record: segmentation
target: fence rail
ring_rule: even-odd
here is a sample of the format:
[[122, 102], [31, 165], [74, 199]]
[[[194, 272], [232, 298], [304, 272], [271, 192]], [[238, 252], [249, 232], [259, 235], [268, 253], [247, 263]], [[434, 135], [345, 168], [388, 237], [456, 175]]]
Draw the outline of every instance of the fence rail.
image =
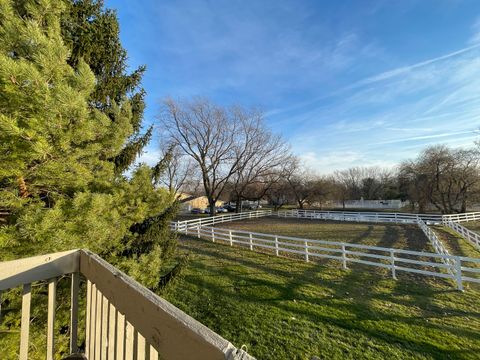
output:
[[444, 221], [449, 222], [447, 221], [459, 223], [460, 222], [464, 222], [480, 220], [480, 212], [471, 212], [469, 213], [454, 214], [444, 215], [442, 217]]
[[333, 211], [307, 210], [296, 210], [290, 210], [278, 211], [278, 216], [283, 217], [287, 217], [311, 219], [362, 222], [380, 222], [416, 224], [419, 219], [429, 223], [442, 223], [442, 215], [428, 214], [393, 213], [381, 212], [355, 212]]
[[449, 222], [448, 220], [443, 222], [444, 225], [450, 228], [456, 232], [461, 236], [467, 240], [474, 246], [479, 250], [480, 250], [480, 235], [456, 222], [450, 221]]
[[77, 353], [79, 302], [79, 290], [80, 276], [87, 281], [85, 333], [86, 337], [85, 354], [88, 360], [113, 359], [143, 359], [147, 360], [162, 359], [243, 359], [254, 359], [245, 352], [237, 348], [214, 332], [141, 285], [96, 255], [86, 250], [75, 250], [67, 252], [52, 254], [0, 263], [0, 293], [19, 286], [23, 289], [22, 300], [19, 359], [28, 360], [30, 312], [32, 301], [32, 282], [48, 282], [48, 306], [46, 360], [57, 358], [55, 350], [55, 335], [60, 329], [55, 329], [56, 293], [57, 281], [60, 276], [71, 275], [71, 283], [70, 354]]
[[226, 222], [263, 217], [272, 215], [272, 210], [258, 210], [256, 211], [244, 212], [224, 215], [220, 215], [209, 217], [202, 217], [194, 219], [173, 222], [172, 221], [170, 225], [172, 230], [180, 232], [185, 232], [187, 228], [195, 227], [199, 225], [204, 226], [213, 225]]
[[[443, 255], [451, 256], [449, 252], [444, 245], [435, 232], [422, 220], [418, 220], [418, 224], [420, 228], [428, 239], [436, 253]], [[445, 258], [441, 258], [441, 261], [446, 264], [452, 266], [448, 270], [453, 276], [456, 270], [455, 263], [449, 256]]]
[[394, 279], [398, 271], [413, 273], [449, 279], [453, 280], [458, 290], [463, 290], [463, 281], [480, 283], [480, 279], [474, 274], [480, 274], [480, 259], [457, 256], [446, 254], [423, 252], [341, 242], [308, 239], [230, 229], [218, 228], [198, 225], [195, 229], [190, 227], [186, 229], [186, 234], [210, 240], [214, 242], [221, 241], [230, 245], [239, 245], [253, 250], [260, 250], [275, 253], [276, 257], [282, 254], [294, 254], [302, 256], [307, 262], [313, 259], [329, 259], [336, 260], [346, 269], [349, 263], [356, 263], [389, 269]]

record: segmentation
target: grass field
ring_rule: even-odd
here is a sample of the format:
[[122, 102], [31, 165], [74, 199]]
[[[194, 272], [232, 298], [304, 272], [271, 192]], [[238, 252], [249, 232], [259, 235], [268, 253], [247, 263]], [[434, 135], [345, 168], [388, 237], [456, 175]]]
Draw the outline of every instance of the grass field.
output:
[[421, 229], [415, 225], [406, 225], [366, 223], [346, 222], [338, 222], [318, 220], [299, 219], [270, 217], [232, 222], [218, 225], [220, 227], [289, 236], [302, 238], [326, 240], [396, 248], [401, 249], [407, 249], [421, 251], [433, 251]]
[[446, 280], [400, 273], [397, 282], [377, 269], [355, 264], [347, 270], [315, 263], [309, 263], [252, 252], [244, 249], [185, 237], [180, 244], [181, 250], [191, 254], [191, 259], [183, 276], [163, 295], [171, 302], [238, 346], [245, 345], [250, 353], [260, 359], [311, 359], [315, 356], [321, 359], [477, 359], [480, 348], [480, 326], [479, 287], [468, 285], [463, 293], [454, 290], [452, 284]]
[[480, 221], [470, 221], [468, 222], [463, 222], [460, 224], [468, 229], [469, 229], [478, 233], [480, 233]]
[[440, 226], [434, 226], [433, 229], [447, 249], [453, 255], [480, 258], [480, 251], [473, 246], [468, 240], [464, 239], [454, 231], [448, 227]]

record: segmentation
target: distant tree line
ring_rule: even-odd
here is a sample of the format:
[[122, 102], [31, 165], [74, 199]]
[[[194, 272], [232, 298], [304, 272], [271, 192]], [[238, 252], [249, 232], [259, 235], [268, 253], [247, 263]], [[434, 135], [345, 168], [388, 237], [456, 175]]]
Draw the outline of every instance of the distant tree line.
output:
[[422, 212], [433, 210], [444, 213], [465, 212], [468, 207], [478, 200], [480, 192], [479, 149], [454, 149], [443, 146], [431, 146], [422, 151], [416, 159], [406, 161], [391, 169], [376, 167], [354, 167], [327, 175], [319, 175], [304, 166], [298, 157], [294, 156], [285, 140], [274, 134], [266, 125], [262, 112], [255, 109], [246, 109], [238, 106], [222, 107], [204, 99], [195, 99], [188, 101], [165, 99], [160, 118], [162, 127], [162, 154], [172, 154], [162, 181], [171, 191], [188, 193], [194, 196], [205, 195], [208, 199], [211, 214], [215, 214], [215, 205], [218, 200], [234, 202], [239, 212], [243, 200], [257, 201], [266, 200], [277, 209], [288, 204], [302, 209], [307, 206], [321, 208], [333, 202], [340, 202], [345, 209], [347, 200], [376, 200], [397, 199], [410, 202], [411, 210]]

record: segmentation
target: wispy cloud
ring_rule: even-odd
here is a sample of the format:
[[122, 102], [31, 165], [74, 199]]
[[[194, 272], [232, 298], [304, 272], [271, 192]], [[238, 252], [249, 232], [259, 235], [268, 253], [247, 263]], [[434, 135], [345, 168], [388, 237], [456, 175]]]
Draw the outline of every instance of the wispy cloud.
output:
[[[128, 0], [105, 0], [119, 9], [123, 36], [132, 64], [148, 64], [144, 84], [148, 93], [147, 122], [155, 116], [159, 99], [167, 95], [186, 97], [197, 95], [209, 96], [216, 102], [228, 104], [258, 105], [267, 110], [267, 122], [290, 141], [296, 153], [323, 172], [352, 165], [390, 164], [415, 155], [422, 147], [433, 143], [444, 142], [453, 146], [471, 146], [477, 134], [473, 131], [480, 126], [480, 16], [480, 2], [470, 1], [432, 0], [394, 2], [381, 0], [332, 2], [327, 0], [210, 1], [206, 0], [142, 1], [142, 6]], [[151, 163], [157, 155], [149, 152], [142, 158]]]

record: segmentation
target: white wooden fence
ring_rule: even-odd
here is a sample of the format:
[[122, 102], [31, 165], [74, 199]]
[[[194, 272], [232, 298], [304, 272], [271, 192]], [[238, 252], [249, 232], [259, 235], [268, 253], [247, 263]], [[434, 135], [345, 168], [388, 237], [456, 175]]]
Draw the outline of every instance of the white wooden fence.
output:
[[468, 213], [467, 213], [443, 215], [442, 218], [445, 221], [456, 222], [456, 223], [472, 221], [480, 220], [480, 212], [470, 212]]
[[354, 212], [332, 211], [308, 210], [300, 210], [296, 209], [294, 210], [290, 210], [278, 211], [278, 216], [283, 217], [287, 217], [311, 219], [331, 220], [340, 221], [367, 222], [379, 222], [411, 224], [416, 224], [418, 220], [422, 220], [428, 223], [436, 223], [440, 224], [442, 221], [442, 215], [428, 214], [395, 213], [385, 212]]
[[452, 221], [444, 220], [443, 224], [448, 227], [452, 229], [456, 232], [461, 236], [467, 240], [474, 246], [478, 249], [480, 250], [480, 235], [475, 232], [471, 230], [466, 228], [460, 224]]
[[[420, 228], [428, 239], [433, 248], [437, 254], [445, 255], [450, 256], [449, 252], [433, 230], [421, 219], [417, 222]], [[447, 270], [453, 275], [456, 270], [455, 263], [450, 257], [440, 258], [443, 263], [452, 266]]]
[[[66, 252], [51, 254], [0, 263], [0, 293], [19, 286], [23, 288], [20, 338], [19, 359], [26, 360], [29, 356], [29, 327], [31, 320], [32, 283], [41, 286], [43, 282], [48, 282], [48, 316], [47, 323], [46, 360], [52, 360], [60, 355], [55, 352], [55, 339], [60, 329], [55, 329], [57, 279], [66, 275], [71, 276], [70, 354], [79, 352], [77, 345], [79, 306], [79, 286], [80, 276], [87, 281], [85, 333], [86, 337], [85, 354], [88, 360], [120, 359], [140, 359], [144, 360], [169, 359], [182, 359], [255, 360], [244, 351], [236, 348], [231, 343], [138, 283], [96, 255], [86, 250], [75, 250]], [[0, 359], [4, 359], [5, 355], [0, 348]]]
[[200, 225], [202, 226], [213, 225], [226, 222], [263, 217], [272, 215], [273, 211], [271, 210], [259, 210], [255, 211], [245, 212], [214, 216], [210, 217], [202, 217], [189, 220], [177, 221], [171, 222], [170, 226], [172, 230], [180, 232], [185, 232], [187, 228], [191, 228]]
[[283, 254], [294, 254], [302, 256], [307, 262], [313, 259], [331, 259], [339, 261], [343, 268], [347, 268], [348, 263], [356, 263], [389, 269], [392, 277], [396, 279], [396, 273], [400, 271], [450, 279], [455, 282], [457, 289], [463, 290], [463, 281], [480, 283], [480, 278], [475, 274], [480, 274], [480, 259], [456, 256], [445, 254], [422, 252], [349, 243], [320, 240], [315, 240], [262, 233], [211, 227], [198, 225], [194, 228], [188, 226], [185, 230], [186, 234], [208, 239], [214, 242], [221, 241], [231, 245], [238, 245], [246, 247], [253, 251], [258, 250], [274, 252], [277, 257]]

